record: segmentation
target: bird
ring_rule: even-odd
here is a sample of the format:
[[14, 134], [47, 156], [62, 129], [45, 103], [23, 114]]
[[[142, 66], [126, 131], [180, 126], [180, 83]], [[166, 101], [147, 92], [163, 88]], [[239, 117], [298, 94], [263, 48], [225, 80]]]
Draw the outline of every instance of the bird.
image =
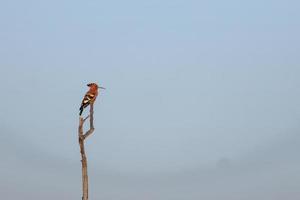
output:
[[100, 87], [95, 83], [90, 83], [86, 85], [89, 87], [89, 91], [87, 92], [86, 93], [82, 101], [81, 105], [79, 109], [80, 110], [79, 115], [81, 116], [84, 109], [85, 108], [89, 105], [94, 103], [98, 95], [98, 90], [99, 88], [104, 89], [105, 89], [104, 87]]

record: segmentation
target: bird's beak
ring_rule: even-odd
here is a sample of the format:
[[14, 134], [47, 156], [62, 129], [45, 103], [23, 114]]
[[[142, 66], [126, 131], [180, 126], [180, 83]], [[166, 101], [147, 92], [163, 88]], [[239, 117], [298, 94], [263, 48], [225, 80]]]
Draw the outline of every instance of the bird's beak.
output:
[[107, 89], [103, 87], [102, 87], [98, 87], [102, 89]]

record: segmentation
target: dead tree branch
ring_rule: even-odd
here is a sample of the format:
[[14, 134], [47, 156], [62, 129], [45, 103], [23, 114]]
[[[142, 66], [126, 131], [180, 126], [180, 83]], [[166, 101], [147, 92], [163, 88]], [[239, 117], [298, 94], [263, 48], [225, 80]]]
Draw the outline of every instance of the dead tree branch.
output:
[[[82, 185], [83, 193], [82, 200], [88, 200], [88, 177], [87, 162], [87, 158], [85, 152], [85, 148], [84, 143], [85, 139], [89, 136], [94, 132], [93, 115], [94, 111], [93, 110], [93, 104], [90, 104], [90, 114], [85, 118], [80, 117], [79, 120], [78, 134], [79, 140], [80, 151], [81, 155], [82, 171]], [[87, 119], [90, 119], [90, 126], [88, 131], [84, 133], [83, 128], [83, 126], [85, 122]]]

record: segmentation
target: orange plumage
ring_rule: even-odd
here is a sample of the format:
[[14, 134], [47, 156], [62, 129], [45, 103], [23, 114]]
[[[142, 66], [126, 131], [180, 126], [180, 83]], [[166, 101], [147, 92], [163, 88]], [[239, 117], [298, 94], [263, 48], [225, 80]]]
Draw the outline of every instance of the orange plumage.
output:
[[79, 116], [80, 115], [81, 115], [83, 111], [83, 109], [87, 107], [89, 105], [94, 103], [98, 95], [98, 88], [100, 88], [104, 89], [106, 88], [100, 87], [95, 83], [90, 83], [86, 85], [89, 87], [89, 90], [85, 95], [83, 99], [79, 110], [80, 110]]

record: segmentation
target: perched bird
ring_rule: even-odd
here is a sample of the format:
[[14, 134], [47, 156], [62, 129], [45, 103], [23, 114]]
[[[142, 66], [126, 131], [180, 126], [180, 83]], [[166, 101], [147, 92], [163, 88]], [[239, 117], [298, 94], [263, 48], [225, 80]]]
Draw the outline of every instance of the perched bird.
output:
[[84, 108], [85, 108], [89, 105], [94, 103], [97, 97], [98, 93], [98, 88], [104, 89], [106, 88], [100, 87], [95, 83], [90, 83], [86, 85], [89, 87], [89, 90], [85, 95], [83, 99], [79, 110], [80, 110], [79, 116], [80, 115], [81, 117]]

